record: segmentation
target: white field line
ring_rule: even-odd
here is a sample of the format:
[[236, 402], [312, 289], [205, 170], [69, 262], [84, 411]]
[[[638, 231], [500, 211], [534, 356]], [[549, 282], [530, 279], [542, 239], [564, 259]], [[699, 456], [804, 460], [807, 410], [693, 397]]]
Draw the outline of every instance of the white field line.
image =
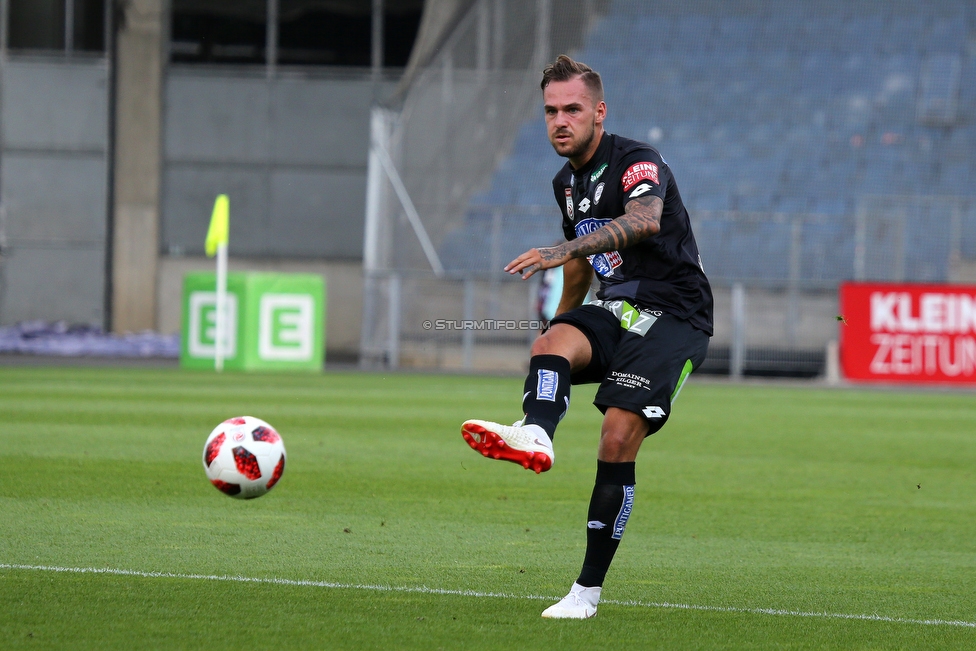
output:
[[[218, 575], [191, 574], [102, 568], [86, 568], [0, 563], [0, 569], [123, 576], [191, 580], [218, 581], [343, 589], [459, 596], [482, 598], [524, 599], [528, 600], [557, 601], [561, 596], [529, 595], [435, 588], [424, 586], [392, 586], [368, 584], [352, 584], [322, 581]], [[976, 628], [976, 621], [931, 619], [916, 619], [864, 614], [850, 614], [779, 609], [714, 606], [632, 600], [620, 600], [604, 599], [601, 603], [631, 607], [782, 616], [850, 620], [930, 626], [944, 626]]]

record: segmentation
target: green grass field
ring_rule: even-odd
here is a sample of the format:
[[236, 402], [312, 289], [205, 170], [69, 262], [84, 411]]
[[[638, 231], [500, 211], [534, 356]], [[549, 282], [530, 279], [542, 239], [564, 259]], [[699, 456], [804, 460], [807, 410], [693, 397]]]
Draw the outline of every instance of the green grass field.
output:
[[[518, 416], [521, 379], [334, 372], [319, 376], [209, 374], [162, 369], [0, 367], [0, 648], [374, 649], [976, 649], [976, 402], [972, 394], [890, 392], [688, 382], [667, 428], [647, 441], [638, 462], [636, 504], [595, 619], [577, 622], [542, 620], [540, 611], [567, 591], [582, 562], [586, 508], [593, 479], [599, 419], [589, 386], [575, 388], [572, 407], [556, 436], [556, 466], [540, 477], [515, 465], [483, 459], [468, 448], [457, 431], [465, 417], [512, 420]], [[247, 502], [226, 498], [206, 481], [200, 460], [204, 439], [217, 422], [241, 413], [262, 417], [281, 431], [289, 454], [285, 476], [270, 495]]]

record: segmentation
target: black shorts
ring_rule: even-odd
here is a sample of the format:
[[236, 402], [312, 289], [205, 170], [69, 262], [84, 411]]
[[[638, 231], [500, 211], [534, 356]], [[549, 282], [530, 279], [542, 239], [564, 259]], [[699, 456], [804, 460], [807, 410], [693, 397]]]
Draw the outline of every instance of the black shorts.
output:
[[554, 317], [550, 324], [565, 323], [578, 328], [589, 340], [592, 353], [590, 364], [570, 377], [573, 384], [600, 383], [594, 403], [604, 414], [609, 407], [617, 407], [642, 415], [650, 426], [649, 434], [656, 432], [664, 425], [670, 415], [672, 402], [689, 374], [701, 365], [706, 355], [709, 336], [686, 321], [665, 313], [634, 310], [624, 303], [622, 319], [620, 301], [614, 302], [618, 314], [600, 305], [588, 304]]

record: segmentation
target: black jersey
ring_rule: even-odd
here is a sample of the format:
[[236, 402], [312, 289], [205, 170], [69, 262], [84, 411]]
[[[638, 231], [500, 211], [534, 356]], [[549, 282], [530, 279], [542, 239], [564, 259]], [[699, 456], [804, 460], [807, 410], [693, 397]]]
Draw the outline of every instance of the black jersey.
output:
[[659, 233], [625, 249], [589, 256], [589, 261], [600, 280], [599, 299], [627, 299], [643, 309], [664, 311], [687, 321], [710, 335], [713, 331], [711, 289], [702, 267], [701, 260], [688, 215], [669, 167], [657, 150], [644, 143], [605, 132], [593, 157], [577, 171], [567, 162], [553, 180], [554, 193], [563, 213], [563, 230], [568, 241], [592, 232], [625, 213], [624, 206], [630, 201], [642, 196], [659, 196], [664, 202]]

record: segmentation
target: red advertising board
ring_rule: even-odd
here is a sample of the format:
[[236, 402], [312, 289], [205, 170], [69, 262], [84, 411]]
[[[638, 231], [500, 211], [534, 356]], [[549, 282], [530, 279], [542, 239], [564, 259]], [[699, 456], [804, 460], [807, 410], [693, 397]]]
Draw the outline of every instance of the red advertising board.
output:
[[976, 286], [872, 283], [851, 283], [842, 283], [840, 290], [840, 358], [843, 374], [847, 379], [891, 382], [976, 384]]

